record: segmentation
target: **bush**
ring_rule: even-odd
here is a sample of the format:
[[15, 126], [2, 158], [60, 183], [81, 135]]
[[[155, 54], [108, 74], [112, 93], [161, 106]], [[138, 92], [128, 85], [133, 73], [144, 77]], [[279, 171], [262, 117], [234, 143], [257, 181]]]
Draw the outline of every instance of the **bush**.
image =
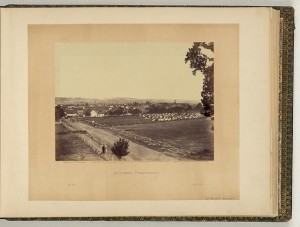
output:
[[130, 152], [128, 151], [129, 145], [129, 141], [122, 138], [121, 138], [117, 141], [116, 141], [111, 149], [112, 153], [114, 154], [120, 159], [124, 156], [128, 155]]

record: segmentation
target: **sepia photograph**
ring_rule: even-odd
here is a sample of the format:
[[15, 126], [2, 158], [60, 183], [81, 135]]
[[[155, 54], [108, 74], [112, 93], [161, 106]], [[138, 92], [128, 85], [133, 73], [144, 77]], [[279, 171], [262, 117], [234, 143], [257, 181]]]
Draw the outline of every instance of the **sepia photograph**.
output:
[[214, 161], [214, 42], [94, 42], [92, 43], [55, 43], [55, 161], [61, 161]]

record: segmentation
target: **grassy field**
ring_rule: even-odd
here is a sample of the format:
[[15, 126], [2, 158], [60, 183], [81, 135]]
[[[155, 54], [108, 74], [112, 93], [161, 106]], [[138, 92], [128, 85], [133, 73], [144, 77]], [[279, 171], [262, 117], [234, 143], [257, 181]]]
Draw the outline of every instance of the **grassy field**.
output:
[[[83, 123], [89, 123], [89, 125], [98, 128], [102, 128], [116, 136], [125, 138], [135, 143], [143, 146], [163, 153], [170, 156], [184, 159], [197, 160], [214, 160], [214, 132], [212, 129], [212, 120], [205, 118], [189, 119], [172, 121], [158, 122], [153, 122], [149, 119], [145, 119], [138, 116], [110, 116], [108, 117], [85, 117]], [[80, 148], [76, 146], [75, 150]], [[94, 124], [90, 124], [93, 120]]]
[[213, 132], [211, 129], [212, 125], [212, 121], [208, 119], [192, 119], [188, 120], [184, 120], [165, 122], [131, 125], [116, 126], [112, 128], [118, 129], [132, 133], [136, 135], [143, 136], [151, 139], [155, 141], [160, 141], [164, 143], [169, 144], [180, 149], [188, 150], [192, 159], [200, 159], [211, 160], [213, 159], [214, 141], [214, 137]]
[[55, 127], [56, 132], [55, 139], [56, 161], [60, 161], [81, 160], [98, 160], [99, 156], [93, 152], [91, 150], [87, 144], [86, 144], [79, 138], [73, 133], [72, 133], [62, 125], [58, 123]]
[[94, 121], [95, 123], [99, 123], [107, 126], [126, 125], [141, 124], [145, 123], [149, 123], [152, 121], [149, 119], [145, 119], [141, 117], [137, 116], [107, 116], [105, 117], [85, 117], [84, 120], [90, 121]]

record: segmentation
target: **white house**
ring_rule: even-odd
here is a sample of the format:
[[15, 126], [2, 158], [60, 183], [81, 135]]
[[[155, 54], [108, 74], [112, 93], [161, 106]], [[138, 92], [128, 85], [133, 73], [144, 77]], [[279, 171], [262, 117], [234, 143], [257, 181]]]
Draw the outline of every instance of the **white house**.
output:
[[89, 116], [93, 117], [97, 117], [97, 113], [98, 114], [95, 110], [92, 110], [91, 113], [91, 115]]
[[97, 111], [93, 110], [91, 111], [91, 115], [89, 116], [94, 117], [103, 117], [106, 115], [103, 113], [97, 113]]

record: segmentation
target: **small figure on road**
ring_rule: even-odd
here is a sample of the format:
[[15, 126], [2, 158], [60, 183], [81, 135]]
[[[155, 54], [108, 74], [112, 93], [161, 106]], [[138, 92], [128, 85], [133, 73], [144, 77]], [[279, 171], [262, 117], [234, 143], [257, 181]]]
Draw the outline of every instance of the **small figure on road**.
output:
[[106, 154], [107, 150], [107, 147], [104, 143], [102, 146], [102, 154]]

